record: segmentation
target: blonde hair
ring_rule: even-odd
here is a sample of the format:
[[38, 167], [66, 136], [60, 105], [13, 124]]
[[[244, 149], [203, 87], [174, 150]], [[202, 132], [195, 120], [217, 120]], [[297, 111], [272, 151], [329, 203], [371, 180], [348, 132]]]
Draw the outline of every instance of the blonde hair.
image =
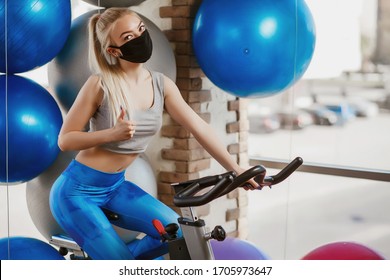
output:
[[114, 22], [123, 16], [128, 15], [134, 15], [139, 17], [135, 12], [130, 10], [127, 8], [109, 8], [102, 13], [93, 15], [89, 21], [89, 64], [91, 69], [94, 74], [99, 74], [101, 78], [101, 86], [108, 96], [109, 104], [111, 116], [115, 121], [120, 112], [120, 108], [123, 107], [127, 112], [129, 118], [131, 118], [132, 111], [128, 96], [129, 92], [129, 87], [126, 81], [125, 74], [118, 64], [118, 59], [109, 54], [106, 50], [112, 43], [110, 35]]

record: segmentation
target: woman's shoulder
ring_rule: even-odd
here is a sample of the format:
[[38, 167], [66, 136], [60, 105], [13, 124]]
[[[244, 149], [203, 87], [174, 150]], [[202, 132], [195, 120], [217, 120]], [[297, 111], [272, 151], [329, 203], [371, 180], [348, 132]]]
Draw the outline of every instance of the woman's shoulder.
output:
[[98, 75], [90, 75], [85, 82], [78, 95], [89, 96], [87, 97], [90, 101], [92, 99], [96, 101], [94, 102], [100, 103], [102, 99], [103, 95], [102, 93], [103, 93], [101, 82], [101, 77]]
[[93, 74], [89, 76], [86, 82], [87, 84], [94, 85], [96, 86], [101, 84], [102, 80], [101, 76], [98, 74]]
[[84, 85], [84, 87], [88, 88], [90, 91], [95, 92], [102, 92], [102, 77], [99, 75], [93, 74], [89, 76]]

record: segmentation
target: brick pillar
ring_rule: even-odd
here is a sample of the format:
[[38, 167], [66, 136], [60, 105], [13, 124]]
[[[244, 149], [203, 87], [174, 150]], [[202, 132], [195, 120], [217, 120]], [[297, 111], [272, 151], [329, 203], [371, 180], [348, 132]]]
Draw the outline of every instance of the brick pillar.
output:
[[[192, 25], [201, 0], [172, 0], [172, 6], [160, 7], [160, 17], [172, 19], [172, 29], [164, 32], [173, 46], [176, 57], [177, 67], [177, 79], [176, 83], [179, 88], [184, 99], [206, 122], [210, 123], [212, 112], [208, 111], [208, 103], [213, 102], [211, 90], [204, 88], [203, 81], [205, 77], [196, 60], [192, 47]], [[170, 187], [170, 183], [198, 178], [205, 172], [209, 171], [210, 175], [215, 174], [210, 168], [212, 159], [189, 132], [169, 118], [164, 124], [161, 131], [163, 137], [172, 138], [172, 146], [162, 149], [161, 156], [163, 160], [174, 162], [174, 168], [168, 171], [161, 171], [158, 178], [159, 198], [176, 211], [180, 212], [172, 203], [173, 194]], [[246, 115], [245, 102], [237, 98], [233, 99], [227, 103], [227, 112], [235, 112], [236, 118], [234, 122], [226, 124], [226, 134], [236, 134], [236, 143], [229, 144], [226, 148], [231, 154], [236, 156], [239, 164], [247, 166], [248, 162], [247, 149], [248, 121]], [[246, 225], [246, 213], [247, 203], [246, 192], [238, 190], [221, 199], [229, 200], [230, 209], [226, 209], [226, 221], [217, 221], [234, 224], [227, 233], [231, 236], [238, 236], [245, 238], [247, 234]], [[198, 214], [203, 217], [209, 216], [210, 204], [202, 207], [197, 208]]]
[[[235, 100], [228, 102], [228, 111], [234, 111], [236, 114], [236, 122], [228, 123], [226, 126], [227, 133], [237, 133], [237, 143], [231, 144], [227, 147], [230, 154], [235, 154], [239, 165], [244, 167], [248, 167], [249, 158], [248, 157], [248, 139], [249, 123], [247, 113], [247, 102], [243, 99], [236, 98]], [[228, 194], [226, 199], [236, 200], [236, 207], [226, 209], [226, 221], [236, 221], [237, 227], [235, 231], [229, 233], [230, 236], [238, 237], [244, 239], [248, 236], [247, 212], [248, 204], [247, 192], [242, 189], [236, 189], [235, 191]]]

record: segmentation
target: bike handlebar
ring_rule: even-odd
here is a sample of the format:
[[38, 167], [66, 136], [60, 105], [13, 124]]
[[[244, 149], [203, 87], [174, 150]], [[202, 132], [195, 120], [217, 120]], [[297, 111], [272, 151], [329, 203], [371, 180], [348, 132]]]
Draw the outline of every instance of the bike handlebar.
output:
[[[209, 176], [180, 183], [175, 183], [171, 185], [175, 188], [176, 194], [173, 200], [174, 204], [179, 207], [199, 206], [208, 203], [213, 200], [230, 192], [239, 187], [243, 187], [247, 182], [249, 180], [253, 178], [261, 190], [265, 185], [270, 187], [283, 181], [293, 173], [303, 162], [302, 158], [297, 157], [285, 167], [277, 174], [272, 176], [266, 176], [266, 171], [265, 167], [261, 165], [257, 165], [236, 176], [235, 172], [229, 172], [213, 176]], [[200, 190], [213, 186], [210, 190], [201, 195], [196, 195]]]

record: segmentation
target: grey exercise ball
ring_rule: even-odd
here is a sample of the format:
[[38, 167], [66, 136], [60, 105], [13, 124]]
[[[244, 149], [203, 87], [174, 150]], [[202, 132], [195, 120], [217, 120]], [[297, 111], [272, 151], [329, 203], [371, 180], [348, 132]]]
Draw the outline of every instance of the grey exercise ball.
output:
[[28, 210], [31, 218], [38, 231], [48, 240], [50, 240], [51, 236], [58, 234], [65, 234], [52, 215], [49, 204], [49, 198], [51, 187], [54, 182], [75, 156], [77, 154], [73, 152], [60, 152], [55, 161], [50, 167], [41, 174], [32, 180], [27, 182], [26, 189], [26, 198]]
[[[27, 183], [26, 190], [26, 200], [29, 213], [34, 224], [40, 233], [48, 240], [54, 235], [66, 235], [66, 234], [51, 214], [49, 203], [49, 197], [51, 188], [54, 182], [75, 156], [76, 152], [60, 152], [60, 153], [53, 165], [40, 175]], [[145, 154], [140, 154], [130, 166], [126, 170], [125, 175], [126, 179], [134, 183], [153, 196], [157, 198], [157, 183], [156, 178], [148, 159]], [[124, 242], [127, 243], [135, 239], [139, 234], [139, 232], [127, 230], [113, 225], [113, 226]]]
[[96, 6], [109, 8], [110, 7], [125, 7], [136, 6], [144, 2], [146, 0], [83, 0], [83, 1]]
[[[84, 14], [72, 21], [71, 31], [67, 41], [61, 51], [48, 65], [48, 76], [49, 84], [57, 98], [58, 102], [68, 111], [82, 86], [91, 74], [88, 64], [88, 33], [87, 29], [89, 18], [94, 14], [98, 13], [98, 9]], [[152, 57], [144, 64], [148, 69], [161, 72], [170, 78], [174, 81], [176, 80], [176, 60], [171, 46], [164, 33], [152, 22], [140, 14], [148, 29], [153, 42], [153, 52]]]
[[157, 179], [153, 169], [149, 160], [146, 154], [142, 153], [137, 158], [125, 171], [125, 178], [140, 187], [154, 197], [157, 198], [158, 194], [157, 185]]

